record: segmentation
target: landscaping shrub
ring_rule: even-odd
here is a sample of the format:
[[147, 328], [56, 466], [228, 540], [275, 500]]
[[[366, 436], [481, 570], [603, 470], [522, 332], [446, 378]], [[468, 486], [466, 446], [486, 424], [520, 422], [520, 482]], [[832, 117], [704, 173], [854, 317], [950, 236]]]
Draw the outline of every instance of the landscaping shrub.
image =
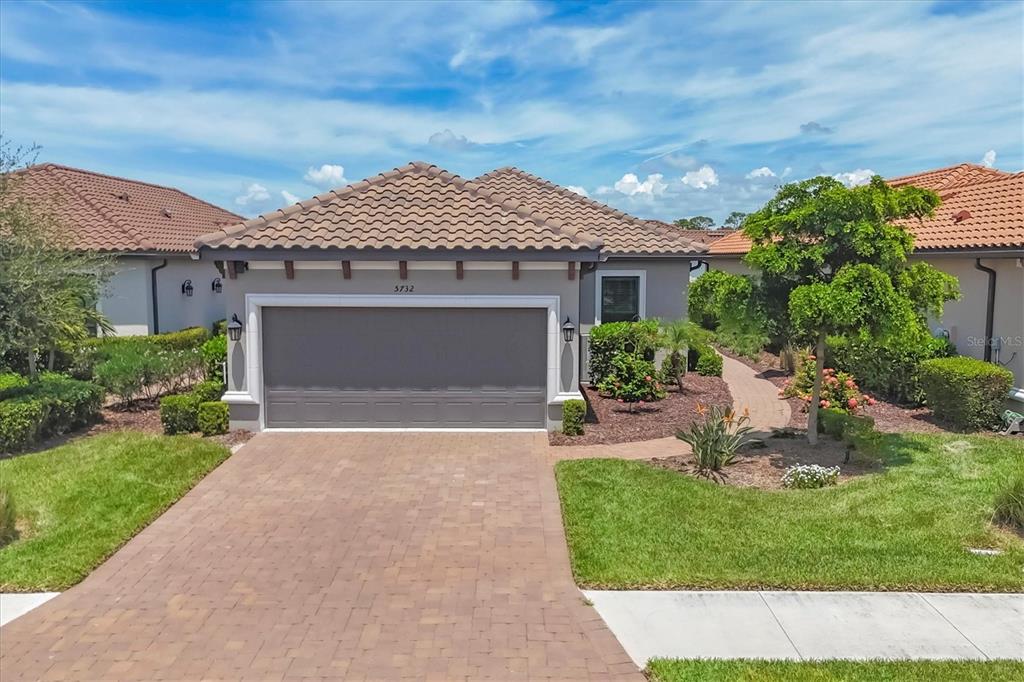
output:
[[202, 358], [205, 377], [208, 380], [224, 382], [224, 363], [226, 362], [227, 350], [227, 337], [224, 335], [219, 335], [211, 338], [202, 344], [200, 352]]
[[[877, 401], [872, 397], [863, 393], [852, 375], [827, 367], [823, 369], [823, 374], [819, 408], [830, 409], [841, 412], [854, 413], [864, 405], [874, 405]], [[815, 374], [815, 355], [801, 352], [799, 356], [797, 370], [793, 378], [785, 381], [779, 393], [786, 397], [797, 397], [804, 401], [806, 407], [811, 401]]]
[[808, 465], [797, 464], [786, 469], [782, 477], [782, 487], [796, 489], [813, 489], [836, 485], [840, 471], [839, 466], [826, 468], [816, 464]]
[[204, 327], [192, 327], [178, 331], [144, 337], [158, 347], [169, 350], [185, 350], [198, 348], [211, 336], [210, 331]]
[[21, 389], [27, 386], [29, 382], [27, 378], [15, 373], [8, 372], [0, 373], [0, 400], [16, 393]]
[[583, 424], [587, 409], [585, 401], [576, 399], [564, 401], [563, 406], [562, 429], [563, 434], [571, 436], [583, 435], [584, 431]]
[[1024, 531], [1024, 471], [1021, 471], [1004, 483], [997, 492], [995, 499], [993, 520], [998, 523]]
[[863, 388], [882, 395], [895, 402], [906, 404], [919, 404], [924, 397], [920, 384], [919, 370], [922, 362], [932, 358], [949, 357], [955, 354], [955, 347], [948, 340], [931, 336], [925, 328], [890, 337], [878, 342], [867, 339], [834, 336], [827, 338], [826, 361], [832, 366], [855, 375]]
[[819, 411], [818, 430], [839, 440], [851, 442], [859, 435], [872, 431], [874, 427], [874, 419], [868, 416], [856, 415], [834, 409], [828, 408]]
[[134, 336], [134, 340], [115, 343], [103, 348], [101, 353], [104, 359], [95, 366], [96, 381], [118, 397], [123, 404], [130, 404], [141, 395], [147, 398], [153, 398], [162, 391], [178, 392], [192, 385], [201, 376], [203, 361], [198, 348], [163, 348]]
[[5, 546], [17, 538], [18, 535], [16, 527], [16, 512], [12, 497], [9, 491], [5, 487], [0, 487], [0, 548]]
[[725, 475], [722, 470], [726, 466], [733, 463], [739, 448], [754, 441], [748, 434], [754, 429], [746, 424], [749, 422], [749, 413], [745, 410], [743, 414], [738, 416], [733, 409], [714, 406], [707, 408], [698, 404], [698, 413], [704, 417], [704, 421], [692, 423], [688, 430], [678, 430], [676, 437], [691, 446], [697, 469], [696, 475], [715, 480], [721, 480]]
[[616, 355], [623, 353], [633, 354], [643, 359], [652, 360], [655, 352], [660, 346], [660, 328], [657, 320], [643, 320], [636, 322], [616, 322], [597, 325], [591, 329], [589, 337], [589, 370], [591, 383], [598, 384], [611, 370], [612, 362]]
[[0, 452], [6, 453], [20, 450], [30, 445], [39, 438], [42, 425], [48, 410], [45, 404], [38, 398], [26, 395], [0, 401]]
[[212, 326], [212, 333], [213, 337], [220, 336], [225, 336], [227, 332], [227, 319], [221, 319], [214, 322]]
[[200, 402], [196, 396], [191, 394], [168, 395], [160, 400], [160, 417], [164, 433], [170, 435], [181, 433], [190, 433], [198, 430], [198, 410]]
[[927, 403], [938, 418], [961, 430], [974, 430], [987, 429], [999, 424], [1001, 411], [1014, 379], [1010, 371], [998, 365], [967, 357], [953, 357], [927, 360], [920, 364], [920, 381]]
[[706, 346], [697, 349], [698, 354], [698, 358], [695, 369], [699, 375], [706, 376], [716, 376], [721, 377], [723, 370], [723, 358], [710, 346]]
[[95, 384], [52, 373], [43, 373], [37, 381], [7, 390], [8, 397], [0, 401], [0, 451], [9, 452], [24, 449], [40, 439], [61, 434], [94, 421], [101, 409], [104, 395], [103, 389]]
[[660, 400], [666, 396], [666, 392], [653, 363], [637, 355], [626, 352], [619, 352], [612, 359], [610, 371], [598, 385], [600, 391], [609, 395], [620, 402], [627, 403], [632, 411], [633, 405]]
[[202, 402], [208, 402], [219, 401], [224, 392], [223, 384], [217, 381], [204, 381], [199, 383], [193, 388], [192, 393]]
[[227, 433], [229, 426], [229, 406], [225, 403], [217, 401], [207, 401], [198, 404], [197, 413], [197, 423], [199, 431], [205, 436], [217, 435]]
[[708, 329], [716, 329], [722, 319], [724, 310], [727, 305], [738, 305], [745, 308], [752, 291], [752, 285], [750, 277], [728, 273], [720, 270], [710, 270], [691, 282], [688, 293], [689, 318]]

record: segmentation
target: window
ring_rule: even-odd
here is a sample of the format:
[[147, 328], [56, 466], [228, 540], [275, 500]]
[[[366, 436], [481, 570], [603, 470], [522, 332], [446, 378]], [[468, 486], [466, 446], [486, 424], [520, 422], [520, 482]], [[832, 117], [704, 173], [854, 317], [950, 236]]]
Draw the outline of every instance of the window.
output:
[[645, 316], [644, 273], [635, 271], [608, 271], [598, 274], [596, 312], [596, 323], [627, 321], [637, 321]]

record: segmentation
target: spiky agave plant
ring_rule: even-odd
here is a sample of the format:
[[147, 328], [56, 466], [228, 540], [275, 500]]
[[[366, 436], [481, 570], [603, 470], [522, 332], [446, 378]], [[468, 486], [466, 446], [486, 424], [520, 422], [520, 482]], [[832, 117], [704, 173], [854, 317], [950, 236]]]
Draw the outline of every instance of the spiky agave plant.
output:
[[704, 420], [693, 423], [688, 430], [679, 429], [675, 437], [691, 445], [696, 465], [696, 475], [720, 482], [726, 477], [723, 468], [735, 462], [737, 451], [742, 447], [757, 441], [749, 435], [754, 429], [749, 424], [749, 409], [745, 408], [741, 414], [737, 414], [733, 409], [717, 406], [706, 407], [698, 403], [697, 410]]

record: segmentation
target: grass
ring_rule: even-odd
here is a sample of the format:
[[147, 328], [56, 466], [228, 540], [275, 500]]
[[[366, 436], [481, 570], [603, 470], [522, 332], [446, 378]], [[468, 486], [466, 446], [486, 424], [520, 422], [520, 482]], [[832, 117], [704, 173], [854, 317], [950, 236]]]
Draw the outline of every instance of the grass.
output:
[[813, 682], [852, 681], [862, 682], [940, 682], [945, 681], [970, 682], [998, 682], [1024, 679], [1024, 662], [1010, 661], [813, 661], [809, 662], [742, 660], [652, 660], [647, 669], [653, 682], [777, 682], [798, 680]]
[[[886, 470], [827, 489], [767, 491], [728, 487], [649, 466], [643, 462], [608, 459], [562, 461], [556, 469], [573, 570], [580, 586], [599, 589], [658, 588], [926, 590], [1024, 591], [1024, 540], [991, 524], [995, 494], [1001, 484], [1024, 466], [1024, 441], [982, 436], [893, 435], [885, 437], [879, 455], [887, 466]], [[981, 556], [968, 553], [967, 548], [1001, 548], [1001, 556]]]
[[228, 456], [228, 450], [219, 444], [187, 436], [171, 437], [122, 432], [87, 437], [49, 450], [0, 461], [0, 482], [10, 492], [16, 510], [21, 537], [0, 550], [0, 591], [59, 591], [74, 585], [164, 511]]

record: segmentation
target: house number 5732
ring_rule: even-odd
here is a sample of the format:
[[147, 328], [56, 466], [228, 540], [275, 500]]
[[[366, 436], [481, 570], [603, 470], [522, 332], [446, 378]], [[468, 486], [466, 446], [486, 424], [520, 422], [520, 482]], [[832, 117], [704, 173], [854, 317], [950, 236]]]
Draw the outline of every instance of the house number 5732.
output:
[[397, 285], [393, 288], [395, 293], [412, 293], [414, 290], [414, 285]]

